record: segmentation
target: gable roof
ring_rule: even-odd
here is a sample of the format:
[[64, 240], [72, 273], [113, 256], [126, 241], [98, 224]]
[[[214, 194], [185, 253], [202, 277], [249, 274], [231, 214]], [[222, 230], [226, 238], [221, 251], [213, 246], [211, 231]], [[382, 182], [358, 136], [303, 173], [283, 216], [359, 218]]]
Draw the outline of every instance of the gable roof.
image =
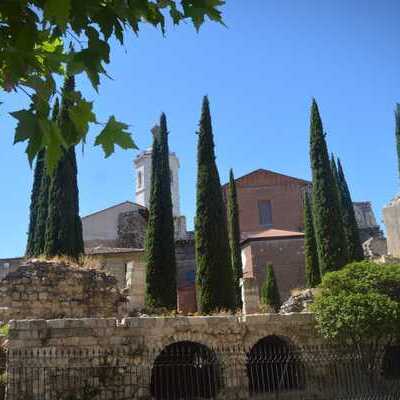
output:
[[84, 219], [109, 210], [115, 208], [119, 207], [126, 204], [129, 204], [133, 206], [137, 206], [139, 208], [145, 209], [147, 208], [139, 204], [129, 201], [125, 201], [120, 203], [119, 203], [101, 210], [99, 210], [90, 214], [84, 216], [80, 219]]
[[[260, 168], [252, 171], [240, 177], [235, 179], [235, 182], [239, 182], [244, 179], [250, 176], [260, 174], [267, 174], [285, 177], [303, 184], [310, 185], [311, 185], [311, 182], [306, 180], [294, 177], [284, 174], [265, 169]], [[222, 187], [224, 188], [228, 186], [229, 183], [225, 183]]]

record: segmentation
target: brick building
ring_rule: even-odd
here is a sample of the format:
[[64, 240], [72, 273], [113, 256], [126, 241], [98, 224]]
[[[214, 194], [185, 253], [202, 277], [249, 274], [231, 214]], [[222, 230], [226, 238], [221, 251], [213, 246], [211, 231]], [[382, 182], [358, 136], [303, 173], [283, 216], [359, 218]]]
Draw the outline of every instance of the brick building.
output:
[[[263, 169], [259, 169], [236, 179], [236, 183], [239, 212], [239, 219], [242, 242], [243, 274], [247, 277], [255, 277], [260, 288], [265, 278], [266, 264], [272, 264], [282, 300], [286, 299], [290, 294], [290, 290], [296, 288], [304, 286], [304, 270], [303, 205], [304, 191], [311, 191], [311, 182]], [[228, 184], [223, 186], [224, 201], [227, 202], [227, 196]]]
[[[282, 301], [289, 296], [292, 289], [304, 286], [303, 221], [303, 199], [305, 191], [311, 191], [311, 182], [263, 169], [258, 169], [236, 179], [238, 201], [244, 276], [256, 278], [259, 288], [265, 278], [266, 265], [272, 263], [276, 277]], [[121, 288], [126, 286], [131, 276], [136, 276], [132, 270], [144, 271], [143, 251], [149, 201], [151, 165], [151, 148], [137, 155], [134, 164], [136, 180], [135, 190], [136, 203], [127, 201], [96, 212], [82, 218], [83, 234], [86, 253], [98, 260], [104, 269], [116, 277]], [[172, 198], [174, 214], [177, 264], [178, 304], [180, 309], [189, 312], [196, 311], [195, 274], [196, 270], [193, 232], [186, 231], [186, 218], [180, 213], [179, 172], [179, 161], [175, 153], [170, 153], [170, 165], [172, 181]], [[364, 240], [380, 234], [380, 229], [376, 222], [370, 202], [354, 203], [358, 223]], [[0, 260], [0, 278], [17, 268], [22, 258]], [[226, 204], [227, 198], [227, 184], [222, 186], [223, 197]]]

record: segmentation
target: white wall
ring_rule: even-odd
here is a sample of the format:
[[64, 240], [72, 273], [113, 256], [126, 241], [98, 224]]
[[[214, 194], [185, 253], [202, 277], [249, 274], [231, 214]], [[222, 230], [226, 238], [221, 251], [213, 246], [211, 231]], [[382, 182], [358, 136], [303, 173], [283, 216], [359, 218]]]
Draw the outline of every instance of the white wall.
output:
[[116, 240], [118, 237], [118, 217], [120, 213], [136, 210], [139, 207], [133, 203], [125, 202], [113, 207], [112, 207], [82, 218], [83, 237], [84, 241], [101, 240]]

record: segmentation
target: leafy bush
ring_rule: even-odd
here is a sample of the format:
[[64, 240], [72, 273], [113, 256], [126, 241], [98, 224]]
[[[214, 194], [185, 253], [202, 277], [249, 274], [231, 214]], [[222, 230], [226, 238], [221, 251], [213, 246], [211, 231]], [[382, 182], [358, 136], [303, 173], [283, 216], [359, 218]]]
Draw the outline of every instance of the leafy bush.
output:
[[349, 342], [355, 345], [362, 343], [369, 343], [377, 345], [394, 341], [399, 339], [400, 331], [400, 265], [394, 264], [378, 264], [367, 261], [349, 264], [340, 271], [328, 273], [324, 276], [320, 286], [320, 290], [311, 308], [314, 313], [321, 334], [327, 339], [340, 342]]
[[7, 323], [0, 326], [0, 336], [8, 336], [9, 330], [9, 326]]

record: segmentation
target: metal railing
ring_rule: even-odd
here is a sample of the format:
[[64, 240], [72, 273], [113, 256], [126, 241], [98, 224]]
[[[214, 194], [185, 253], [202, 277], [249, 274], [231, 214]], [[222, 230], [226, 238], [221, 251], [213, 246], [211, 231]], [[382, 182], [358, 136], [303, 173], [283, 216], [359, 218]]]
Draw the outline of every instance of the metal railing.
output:
[[192, 342], [177, 342], [159, 351], [139, 352], [128, 347], [116, 349], [70, 349], [66, 350], [48, 349], [10, 350], [7, 357], [7, 400], [121, 400], [144, 399], [167, 400], [200, 399], [240, 399], [323, 400], [400, 400], [400, 348], [379, 348], [373, 351], [369, 348], [356, 348], [310, 347], [296, 348], [278, 343], [262, 341], [251, 349], [235, 348], [211, 348]]

